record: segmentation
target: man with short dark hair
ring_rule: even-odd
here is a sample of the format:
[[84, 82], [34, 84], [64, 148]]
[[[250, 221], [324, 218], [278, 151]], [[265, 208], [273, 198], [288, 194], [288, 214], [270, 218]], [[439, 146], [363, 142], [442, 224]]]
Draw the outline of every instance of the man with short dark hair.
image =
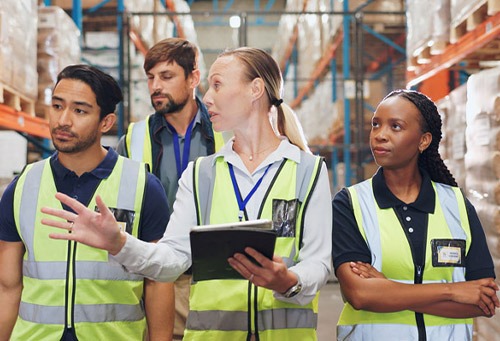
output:
[[[122, 99], [122, 92], [114, 79], [96, 68], [85, 65], [67, 66], [59, 75], [53, 93], [49, 117], [49, 124], [53, 145], [57, 151], [49, 158], [26, 166], [22, 173], [8, 186], [0, 202], [0, 316], [0, 340], [143, 340], [147, 331], [150, 340], [163, 340], [171, 338], [173, 325], [173, 287], [171, 283], [159, 283], [127, 272], [120, 266], [109, 261], [107, 253], [78, 243], [55, 241], [49, 238], [52, 229], [42, 226], [40, 207], [44, 205], [57, 205], [56, 192], [61, 192], [71, 196], [92, 209], [96, 207], [96, 195], [106, 199], [121, 228], [144, 241], [155, 242], [161, 238], [169, 219], [168, 202], [159, 180], [147, 171], [144, 164], [119, 156], [114, 150], [101, 146], [101, 136], [110, 130], [116, 121], [115, 108]], [[64, 222], [71, 234], [72, 222]]]

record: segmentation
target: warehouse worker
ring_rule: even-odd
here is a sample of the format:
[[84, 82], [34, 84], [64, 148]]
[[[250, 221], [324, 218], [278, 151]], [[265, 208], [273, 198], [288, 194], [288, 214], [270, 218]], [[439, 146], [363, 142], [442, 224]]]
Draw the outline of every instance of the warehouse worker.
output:
[[255, 48], [239, 48], [221, 54], [210, 68], [209, 87], [204, 97], [214, 129], [218, 131], [233, 131], [234, 137], [217, 153], [190, 163], [181, 178], [173, 212], [165, 235], [158, 244], [146, 244], [118, 230], [114, 219], [101, 200], [97, 203], [102, 209], [100, 214], [89, 210], [70, 197], [58, 193], [57, 198], [74, 209], [76, 213], [46, 207], [42, 211], [74, 222], [74, 224], [44, 218], [43, 223], [65, 229], [71, 229], [72, 233], [55, 234], [50, 237], [79, 241], [106, 250], [129, 271], [160, 280], [169, 281], [176, 277], [192, 264], [188, 231], [195, 225], [244, 221], [262, 218], [271, 219], [278, 235], [274, 257], [270, 260], [250, 247], [244, 250], [262, 266], [255, 264], [242, 254], [236, 254], [227, 261], [246, 279], [198, 281], [191, 286], [190, 310], [184, 340], [316, 340], [318, 291], [328, 280], [331, 269], [331, 196], [327, 170], [322, 158], [311, 155], [296, 118], [290, 108], [282, 100], [282, 78], [278, 65], [267, 52]]
[[44, 205], [58, 205], [53, 196], [58, 191], [68, 194], [92, 210], [96, 207], [96, 195], [106, 200], [123, 230], [146, 242], [152, 242], [161, 238], [169, 219], [168, 202], [159, 180], [147, 172], [144, 164], [121, 157], [113, 149], [101, 147], [101, 136], [112, 128], [116, 120], [115, 107], [122, 99], [121, 89], [113, 78], [93, 67], [84, 65], [73, 65], [65, 68], [59, 75], [54, 89], [49, 117], [49, 125], [55, 152], [50, 158], [28, 165], [18, 177], [7, 187], [0, 204], [0, 340], [142, 340], [147, 330], [150, 340], [167, 340], [172, 337], [173, 323], [173, 284], [155, 282], [138, 275], [129, 274], [119, 265], [109, 261], [107, 252], [72, 242], [67, 243], [47, 238], [51, 230], [40, 225], [42, 215], [39, 208]]
[[373, 114], [370, 145], [375, 161], [380, 167], [376, 174], [370, 179], [340, 191], [333, 200], [333, 261], [342, 291], [347, 301], [339, 319], [337, 333], [339, 340], [394, 340], [404, 338], [414, 340], [472, 340], [472, 318], [478, 316], [492, 317], [499, 304], [493, 263], [481, 224], [474, 208], [464, 196], [439, 154], [438, 148], [441, 137], [441, 120], [435, 104], [426, 95], [410, 90], [395, 90], [383, 99]]
[[[167, 194], [171, 213], [178, 186], [178, 180], [189, 162], [200, 156], [205, 156], [214, 153], [216, 149], [216, 143], [222, 144], [221, 135], [213, 132], [206, 107], [195, 95], [195, 91], [200, 83], [200, 71], [198, 67], [198, 50], [196, 46], [188, 41], [178, 38], [167, 38], [154, 45], [146, 54], [144, 64], [144, 70], [148, 78], [148, 86], [151, 97], [151, 102], [155, 112], [144, 120], [130, 124], [126, 135], [121, 138], [117, 149], [118, 153], [136, 160], [145, 162], [149, 165], [152, 172], [160, 179]], [[174, 339], [181, 340], [184, 332], [189, 305], [189, 290], [191, 282], [191, 275], [189, 270], [175, 281], [175, 316]]]

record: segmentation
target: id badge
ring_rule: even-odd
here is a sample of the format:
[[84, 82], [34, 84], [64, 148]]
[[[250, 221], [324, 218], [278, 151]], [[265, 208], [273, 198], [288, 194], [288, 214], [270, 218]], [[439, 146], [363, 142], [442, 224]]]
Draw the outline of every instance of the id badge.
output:
[[465, 257], [466, 241], [462, 239], [431, 239], [432, 255], [432, 263], [433, 267], [465, 267]]
[[[109, 207], [109, 210], [113, 213], [116, 220], [121, 231], [128, 232], [126, 233], [132, 234], [132, 230], [135, 217], [135, 211], [131, 210], [123, 209], [119, 209], [111, 207]], [[99, 210], [97, 206], [95, 208], [95, 212], [99, 212]]]
[[296, 218], [298, 213], [300, 203], [298, 199], [291, 200], [287, 200], [273, 199], [272, 218], [273, 224], [273, 228], [276, 232], [278, 237], [295, 237]]

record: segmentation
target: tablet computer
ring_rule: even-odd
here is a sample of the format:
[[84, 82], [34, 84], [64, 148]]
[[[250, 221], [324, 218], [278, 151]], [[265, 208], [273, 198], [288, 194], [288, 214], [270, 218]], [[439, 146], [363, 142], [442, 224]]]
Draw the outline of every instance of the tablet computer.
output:
[[227, 259], [237, 253], [241, 253], [245, 254], [244, 249], [250, 246], [270, 259], [272, 259], [274, 251], [276, 236], [271, 220], [260, 219], [249, 221], [220, 224], [194, 226], [190, 232], [190, 237], [192, 260], [192, 266], [193, 280], [198, 281], [216, 279], [244, 279], [240, 274], [229, 265]]

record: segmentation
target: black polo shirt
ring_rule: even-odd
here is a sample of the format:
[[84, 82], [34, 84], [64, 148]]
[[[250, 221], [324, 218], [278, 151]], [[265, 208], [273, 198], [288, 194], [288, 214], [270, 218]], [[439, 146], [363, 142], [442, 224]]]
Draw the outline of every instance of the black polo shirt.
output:
[[[74, 198], [85, 205], [90, 201], [101, 181], [109, 177], [118, 159], [118, 155], [112, 148], [108, 148], [108, 152], [102, 162], [93, 170], [78, 176], [72, 171], [66, 168], [60, 163], [57, 152], [52, 155], [49, 161], [52, 169], [57, 190]], [[167, 199], [160, 182], [158, 178], [147, 172], [147, 179], [143, 205], [139, 225], [139, 239], [149, 242], [157, 240], [163, 236], [170, 214]], [[19, 242], [21, 239], [17, 231], [14, 218], [13, 205], [14, 190], [18, 177], [6, 188], [0, 202], [0, 240], [12, 242]]]
[[[429, 175], [421, 169], [422, 181], [420, 192], [414, 203], [407, 204], [398, 199], [388, 188], [383, 175], [383, 171], [380, 167], [372, 180], [375, 199], [381, 209], [394, 209], [401, 223], [401, 227], [406, 230], [406, 235], [411, 246], [415, 264], [422, 265], [425, 258], [425, 247], [426, 233], [428, 226], [428, 215], [434, 213], [436, 196]], [[358, 261], [372, 263], [371, 253], [357, 226], [353, 211], [350, 197], [348, 191], [344, 188], [336, 194], [332, 202], [333, 210], [332, 255], [335, 269], [345, 262]], [[482, 278], [495, 277], [492, 258], [489, 252], [483, 229], [473, 205], [466, 198], [466, 205], [471, 231], [472, 242], [466, 258], [466, 280], [473, 280]]]

